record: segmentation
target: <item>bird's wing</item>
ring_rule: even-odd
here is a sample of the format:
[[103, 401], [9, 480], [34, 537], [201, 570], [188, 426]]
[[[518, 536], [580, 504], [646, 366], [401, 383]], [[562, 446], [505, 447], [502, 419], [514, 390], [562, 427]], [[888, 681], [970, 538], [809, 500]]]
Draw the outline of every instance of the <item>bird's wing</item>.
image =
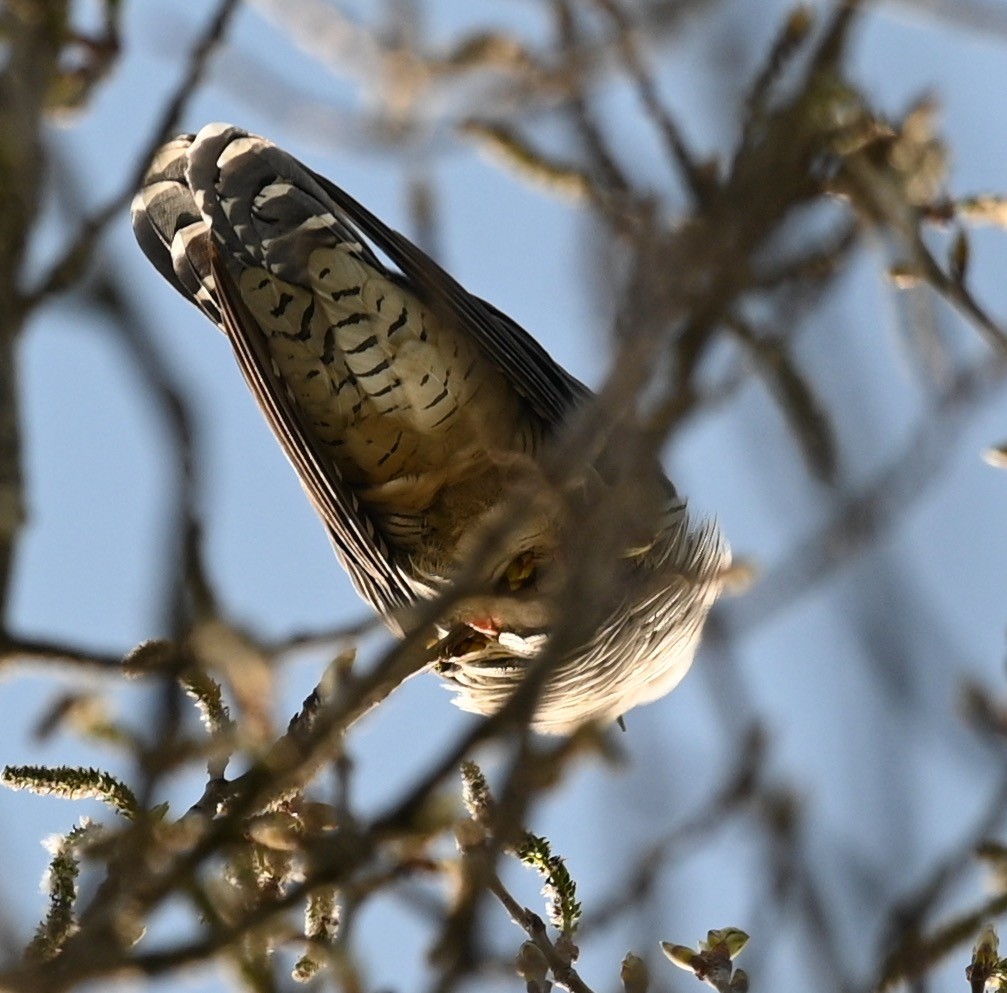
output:
[[[228, 335], [244, 378], [331, 537], [342, 562], [361, 595], [386, 617], [416, 599], [417, 588], [327, 454], [321, 450], [279, 376], [267, 351], [265, 337], [243, 301], [235, 281], [234, 268], [240, 265], [238, 236], [216, 197], [216, 189], [192, 183], [191, 153], [200, 151], [199, 138], [180, 136], [161, 148], [133, 205], [133, 224], [138, 242], [153, 264], [180, 292], [198, 305]], [[250, 199], [257, 191], [253, 187], [246, 192]], [[283, 170], [296, 175], [298, 167]], [[198, 182], [205, 178], [197, 171]]]
[[162, 145], [155, 154], [131, 207], [133, 230], [139, 246], [152, 264], [175, 289], [202, 309], [215, 325], [221, 326], [209, 256], [210, 239], [207, 221], [199, 211], [186, 177], [188, 154], [195, 138], [193, 134], [183, 134]]
[[388, 226], [344, 191], [320, 175], [310, 172], [312, 178], [346, 219], [372, 242], [397, 268], [416, 295], [443, 319], [465, 329], [519, 395], [523, 396], [538, 416], [550, 427], [558, 427], [568, 416], [571, 409], [591, 395], [589, 389], [564, 370], [530, 334], [508, 316], [466, 290], [429, 256], [401, 234]]
[[415, 599], [416, 589], [352, 490], [344, 481], [328, 454], [320, 450], [313, 433], [305, 428], [300, 411], [274, 369], [274, 364], [267, 352], [265, 339], [241, 298], [232, 278], [214, 250], [212, 263], [223, 327], [233, 347], [238, 364], [247, 385], [297, 474], [311, 502], [326, 526], [343, 564], [360, 594], [384, 615], [390, 615]]

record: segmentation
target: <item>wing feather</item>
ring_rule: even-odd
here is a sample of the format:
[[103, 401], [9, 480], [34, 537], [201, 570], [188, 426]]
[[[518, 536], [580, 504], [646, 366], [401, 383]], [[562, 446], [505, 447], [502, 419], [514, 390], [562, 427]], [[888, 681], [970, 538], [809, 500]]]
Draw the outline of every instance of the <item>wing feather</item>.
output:
[[223, 212], [205, 208], [216, 201], [210, 176], [211, 189], [192, 185], [191, 155], [199, 140], [190, 135], [182, 135], [161, 147], [132, 206], [133, 228], [141, 249], [172, 286], [202, 309], [227, 335], [247, 384], [325, 526], [340, 558], [360, 594], [386, 617], [413, 601], [422, 589], [399, 564], [373, 522], [328, 457], [318, 445], [274, 369], [263, 335], [244, 303], [222, 254], [236, 250], [234, 231]]
[[333, 464], [319, 448], [312, 433], [306, 429], [299, 410], [274, 370], [264, 336], [245, 305], [227, 269], [219, 260], [219, 250], [211, 249], [211, 262], [224, 329], [233, 347], [236, 359], [245, 381], [328, 531], [343, 564], [361, 595], [387, 617], [416, 599], [417, 589], [400, 567], [369, 516]]
[[443, 319], [450, 320], [464, 328], [519, 395], [523, 396], [547, 425], [555, 429], [568, 417], [571, 409], [591, 396], [591, 391], [556, 362], [528, 332], [508, 316], [466, 290], [429, 256], [401, 234], [388, 226], [344, 191], [317, 173], [306, 170], [340, 213], [391, 260], [420, 299]]
[[[317, 205], [318, 214], [349, 243], [355, 243], [361, 260], [382, 274], [399, 280], [443, 320], [463, 329], [545, 424], [554, 429], [567, 418], [572, 408], [591, 396], [590, 390], [563, 369], [526, 330], [494, 307], [466, 290], [427, 254], [336, 185], [267, 140], [253, 136], [233, 126], [209, 125], [200, 132], [189, 154], [189, 176], [203, 214], [209, 217], [214, 234], [236, 258], [248, 253], [249, 245], [261, 245], [261, 232], [253, 232], [255, 222], [249, 209], [255, 193], [277, 180], [285, 180]], [[242, 171], [253, 190], [234, 204], [200, 198], [200, 192], [211, 186], [231, 148], [244, 157]], [[367, 243], [372, 243], [398, 270], [397, 274], [382, 265]]]

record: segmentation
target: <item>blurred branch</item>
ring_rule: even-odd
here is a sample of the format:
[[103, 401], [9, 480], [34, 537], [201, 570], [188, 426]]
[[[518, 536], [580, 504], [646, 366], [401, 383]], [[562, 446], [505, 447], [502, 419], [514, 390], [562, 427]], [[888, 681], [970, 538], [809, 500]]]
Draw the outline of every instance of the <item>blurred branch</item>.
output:
[[79, 231], [61, 257], [25, 296], [23, 305], [27, 311], [33, 308], [44, 298], [63, 291], [79, 280], [91, 263], [96, 246], [108, 225], [126, 209], [138, 189], [156, 150], [167, 139], [173, 136], [187, 107], [205, 76], [212, 56], [222, 43], [227, 29], [242, 0], [219, 0], [216, 11], [190, 53], [187, 66], [180, 81], [166, 104], [149, 140], [119, 193], [109, 203], [83, 222]]
[[957, 848], [937, 861], [925, 880], [913, 893], [898, 901], [890, 910], [882, 931], [884, 960], [874, 989], [883, 990], [901, 982], [912, 981], [924, 975], [936, 962], [973, 938], [983, 923], [1007, 911], [1007, 895], [998, 892], [977, 908], [961, 913], [929, 934], [925, 934], [925, 920], [934, 914], [940, 903], [961, 880], [965, 873], [974, 865], [978, 840], [993, 836], [1002, 825], [1007, 814], [1007, 777], [1002, 777], [972, 829], [965, 832], [962, 841]]
[[195, 449], [195, 428], [183, 392], [173, 379], [155, 344], [156, 335], [150, 326], [146, 310], [140, 306], [118, 270], [102, 262], [87, 289], [87, 300], [99, 309], [119, 339], [144, 384], [146, 394], [153, 398], [169, 441], [170, 458], [167, 462], [172, 496], [172, 512], [166, 523], [162, 556], [164, 588], [164, 625], [176, 637], [193, 622], [217, 614], [216, 600], [202, 561], [201, 524], [197, 508], [198, 472]]
[[644, 899], [648, 893], [660, 884], [662, 873], [676, 865], [684, 858], [690, 846], [708, 842], [713, 832], [729, 823], [733, 818], [757, 802], [764, 787], [762, 781], [767, 754], [767, 744], [765, 730], [752, 726], [744, 736], [733, 756], [734, 764], [728, 770], [723, 783], [712, 790], [700, 809], [667, 832], [643, 851], [632, 868], [623, 874], [616, 890], [597, 902], [600, 908], [585, 916], [581, 925], [581, 933], [586, 934], [612, 926]]
[[593, 0], [609, 16], [616, 28], [619, 52], [629, 76], [634, 82], [642, 104], [664, 142], [670, 159], [683, 175], [696, 202], [703, 206], [711, 192], [711, 166], [696, 161], [678, 125], [661, 99], [653, 76], [646, 66], [637, 42], [637, 31], [621, 5], [621, 0]]
[[826, 483], [835, 483], [838, 467], [837, 443], [831, 420], [808, 378], [801, 373], [782, 336], [759, 332], [746, 322], [734, 317], [729, 323], [731, 329], [752, 356], [756, 369], [775, 398], [799, 445], [807, 465], [814, 476]]
[[587, 83], [581, 58], [581, 41], [575, 5], [568, 0], [552, 0], [552, 4], [557, 36], [557, 51], [563, 63], [565, 80], [568, 88], [567, 97], [570, 113], [586, 152], [591, 171], [596, 174], [598, 182], [613, 196], [624, 194], [630, 189], [630, 184], [600, 128], [589, 100], [590, 88]]
[[36, 664], [68, 666], [81, 671], [95, 670], [105, 674], [121, 675], [121, 656], [111, 654], [90, 652], [74, 645], [45, 640], [20, 637], [7, 634], [0, 639], [0, 668], [23, 664]]
[[599, 199], [599, 188], [585, 172], [573, 166], [553, 160], [531, 146], [527, 139], [519, 134], [513, 126], [471, 120], [464, 122], [460, 128], [462, 134], [475, 140], [478, 146], [498, 158], [515, 173], [552, 193], [575, 199]]
[[894, 8], [904, 8], [923, 17], [941, 21], [957, 28], [964, 27], [977, 31], [984, 35], [991, 34], [1007, 35], [1007, 11], [998, 3], [985, 0], [885, 0], [885, 4]]
[[1007, 369], [1007, 362], [986, 360], [960, 372], [935, 400], [900, 453], [875, 477], [873, 482], [845, 500], [835, 511], [831, 521], [817, 534], [805, 540], [763, 576], [742, 600], [724, 605], [723, 620], [731, 636], [738, 637], [770, 619], [783, 608], [791, 606], [837, 567], [879, 539], [880, 535], [903, 519], [910, 507], [941, 479], [937, 470], [953, 453], [952, 442], [958, 437], [968, 417], [1002, 388]]
[[17, 537], [25, 516], [21, 459], [20, 416], [16, 354], [17, 344], [27, 311], [18, 285], [38, 210], [44, 173], [41, 139], [42, 121], [50, 88], [58, 72], [58, 58], [66, 37], [66, 4], [58, 2], [44, 6], [24, 0], [6, 5], [0, 14], [5, 35], [4, 58], [0, 80], [0, 218], [0, 312], [5, 316], [0, 328], [0, 616], [0, 627], [5, 622]]

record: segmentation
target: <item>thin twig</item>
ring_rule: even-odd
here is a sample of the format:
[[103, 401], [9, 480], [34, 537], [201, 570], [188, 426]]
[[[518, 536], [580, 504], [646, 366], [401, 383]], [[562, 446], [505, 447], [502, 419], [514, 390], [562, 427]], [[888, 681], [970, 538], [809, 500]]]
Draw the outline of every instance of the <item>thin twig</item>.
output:
[[212, 56], [222, 42], [229, 25], [242, 0], [220, 0], [216, 11], [191, 51], [186, 70], [165, 107], [133, 170], [127, 178], [121, 191], [83, 223], [79, 232], [61, 257], [25, 296], [25, 307], [30, 310], [44, 298], [64, 290], [78, 280], [91, 261], [94, 248], [107, 226], [126, 209], [139, 186], [157, 148], [174, 133], [182, 116], [205, 76]]
[[592, 989], [581, 978], [573, 967], [558, 951], [548, 936], [546, 925], [538, 915], [520, 905], [512, 896], [499, 878], [494, 873], [489, 882], [489, 889], [507, 910], [514, 922], [525, 931], [531, 941], [540, 949], [547, 961], [556, 983], [572, 993], [593, 993]]

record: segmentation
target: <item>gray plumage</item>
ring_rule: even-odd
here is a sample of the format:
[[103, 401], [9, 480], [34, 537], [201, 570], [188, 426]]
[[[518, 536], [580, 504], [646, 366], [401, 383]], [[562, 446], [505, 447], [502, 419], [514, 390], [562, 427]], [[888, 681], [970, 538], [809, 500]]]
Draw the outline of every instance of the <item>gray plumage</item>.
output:
[[[426, 255], [338, 188], [269, 142], [231, 126], [214, 124], [161, 147], [133, 204], [134, 230], [141, 247], [158, 270], [227, 334], [246, 382], [304, 486], [359, 593], [400, 633], [417, 601], [435, 596], [463, 574], [471, 585], [438, 622], [430, 656], [458, 691], [457, 702], [470, 712], [493, 713], [508, 699], [535, 658], [546, 648], [569, 582], [565, 542], [581, 510], [586, 520], [613, 490], [603, 470], [588, 469], [574, 495], [559, 492], [543, 467], [548, 445], [591, 394], [509, 318], [462, 288]], [[671, 690], [689, 667], [706, 614], [719, 592], [730, 556], [714, 525], [691, 528], [684, 503], [657, 470], [636, 486], [645, 496], [621, 537], [583, 630], [565, 625], [577, 648], [552, 661], [534, 716], [536, 730], [566, 734], [587, 720], [608, 721]], [[367, 239], [391, 261], [397, 271], [378, 260]]]

